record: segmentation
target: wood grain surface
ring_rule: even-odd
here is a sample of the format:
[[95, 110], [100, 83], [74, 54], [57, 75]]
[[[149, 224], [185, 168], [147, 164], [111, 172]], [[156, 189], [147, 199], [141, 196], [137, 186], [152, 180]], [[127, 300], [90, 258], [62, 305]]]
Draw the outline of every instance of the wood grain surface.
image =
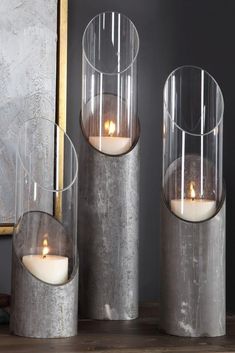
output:
[[159, 331], [158, 308], [158, 304], [146, 304], [141, 307], [139, 319], [131, 321], [102, 321], [80, 320], [78, 327], [78, 336], [67, 339], [30, 339], [10, 335], [8, 326], [4, 325], [0, 325], [0, 352], [9, 353], [19, 352], [30, 353], [54, 352], [59, 353], [92, 352], [99, 352], [114, 353], [118, 352], [127, 353], [149, 353], [172, 352], [176, 353], [183, 352], [235, 352], [235, 316], [231, 315], [227, 316], [227, 335], [219, 338], [187, 338], [165, 335]]

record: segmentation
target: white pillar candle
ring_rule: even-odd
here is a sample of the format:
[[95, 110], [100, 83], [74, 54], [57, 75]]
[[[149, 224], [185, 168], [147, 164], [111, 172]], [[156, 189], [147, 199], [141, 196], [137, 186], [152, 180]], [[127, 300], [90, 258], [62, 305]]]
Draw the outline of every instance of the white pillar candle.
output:
[[171, 209], [174, 214], [183, 219], [188, 221], [192, 221], [196, 222], [205, 220], [211, 217], [212, 217], [216, 210], [216, 202], [212, 200], [204, 199], [174, 199], [176, 200], [171, 200]]
[[22, 261], [25, 266], [34, 276], [47, 283], [54, 284], [64, 284], [68, 279], [68, 257], [53, 255], [47, 255], [43, 257], [43, 255], [27, 255], [22, 257]]
[[120, 137], [104, 136], [98, 137], [100, 136], [90, 136], [89, 138], [89, 142], [97, 149], [103, 152], [108, 154], [115, 155], [121, 154], [126, 152], [130, 149], [131, 145], [131, 139], [126, 137]]

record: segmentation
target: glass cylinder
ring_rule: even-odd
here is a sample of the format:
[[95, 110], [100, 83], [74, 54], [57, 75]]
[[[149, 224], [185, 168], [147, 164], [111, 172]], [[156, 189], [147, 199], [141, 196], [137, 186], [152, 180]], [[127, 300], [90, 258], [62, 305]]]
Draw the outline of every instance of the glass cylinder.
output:
[[210, 218], [215, 214], [220, 206], [223, 194], [223, 117], [224, 105], [222, 93], [217, 83], [211, 75], [201, 68], [189, 66], [184, 66], [177, 69], [170, 74], [166, 81], [164, 89], [164, 108], [163, 131], [163, 191], [166, 202], [173, 213], [177, 216], [187, 221], [196, 222], [202, 221]]
[[25, 267], [37, 278], [47, 283], [61, 285], [67, 282], [72, 276], [77, 267], [77, 182], [78, 164], [76, 152], [71, 141], [64, 131], [53, 122], [46, 119], [30, 119], [20, 128], [16, 162], [16, 215], [14, 235], [18, 245], [15, 251]]
[[85, 135], [92, 146], [104, 153], [112, 155], [118, 155], [128, 152], [138, 137], [137, 112], [137, 58], [139, 47], [139, 40], [138, 33], [134, 25], [129, 18], [119, 13], [113, 12], [105, 12], [94, 17], [87, 26], [83, 35], [82, 48], [83, 61], [82, 70], [82, 127]]

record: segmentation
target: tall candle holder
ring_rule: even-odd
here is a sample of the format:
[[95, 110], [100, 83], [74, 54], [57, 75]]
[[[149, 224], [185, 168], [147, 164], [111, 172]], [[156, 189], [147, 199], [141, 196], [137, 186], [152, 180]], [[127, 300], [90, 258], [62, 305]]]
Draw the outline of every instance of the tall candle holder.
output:
[[202, 69], [196, 67], [184, 66], [177, 69], [171, 73], [166, 82], [164, 90], [163, 149], [163, 183], [161, 239], [161, 327], [168, 333], [181, 336], [220, 336], [225, 334], [225, 192], [223, 181], [222, 155], [223, 151], [223, 115], [224, 105], [222, 93], [218, 85], [211, 75]]
[[139, 40], [137, 31], [133, 23], [124, 15], [114, 12], [107, 12], [98, 15], [92, 19], [86, 28], [83, 37], [82, 97], [81, 132], [79, 143], [79, 155], [81, 167], [79, 171], [80, 186], [79, 191], [79, 234], [80, 268], [81, 279], [80, 284], [80, 312], [82, 316], [98, 319], [117, 320], [127, 320], [136, 318], [138, 314], [138, 240], [139, 182], [139, 122], [137, 116], [137, 56], [139, 48]]
[[42, 338], [59, 337], [69, 337], [77, 334], [78, 280], [77, 242], [77, 178], [78, 166], [76, 153], [72, 142], [63, 130], [51, 121], [41, 118], [29, 120], [20, 128], [16, 162], [16, 224], [14, 230], [12, 252], [12, 294], [10, 326], [12, 333], [21, 336]]

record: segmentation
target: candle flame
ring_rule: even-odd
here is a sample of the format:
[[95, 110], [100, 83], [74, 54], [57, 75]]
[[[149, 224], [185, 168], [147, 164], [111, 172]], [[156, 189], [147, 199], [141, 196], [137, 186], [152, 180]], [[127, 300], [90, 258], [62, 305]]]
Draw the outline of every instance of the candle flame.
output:
[[49, 252], [48, 241], [49, 240], [45, 239], [43, 241], [43, 247], [42, 254], [43, 258], [46, 258], [46, 254], [47, 256]]
[[214, 135], [215, 137], [218, 133], [218, 127], [215, 127], [214, 131]]
[[107, 120], [106, 122], [105, 120], [104, 127], [105, 131], [107, 132], [109, 136], [113, 136], [114, 133], [116, 129], [116, 124], [111, 120]]
[[166, 135], [166, 127], [164, 123], [163, 125], [163, 137], [167, 136]]
[[194, 189], [195, 184], [196, 183], [192, 182], [190, 184], [190, 195], [192, 200], [196, 199], [195, 198], [195, 187]]

